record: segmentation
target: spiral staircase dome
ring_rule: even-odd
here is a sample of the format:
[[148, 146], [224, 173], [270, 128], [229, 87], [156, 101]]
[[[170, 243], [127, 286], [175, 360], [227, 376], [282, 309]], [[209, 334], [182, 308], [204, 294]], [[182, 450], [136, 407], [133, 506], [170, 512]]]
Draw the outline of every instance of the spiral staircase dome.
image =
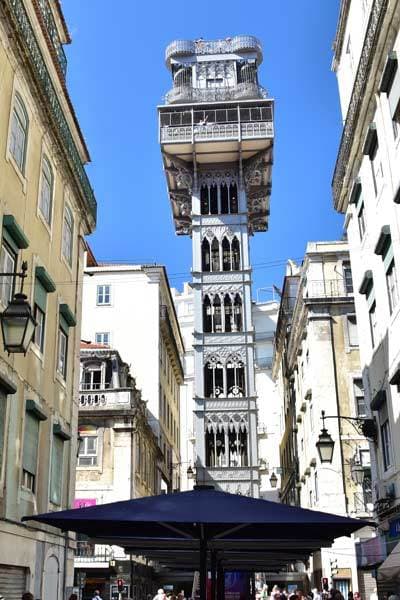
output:
[[188, 40], [173, 40], [167, 47], [165, 53], [165, 59], [167, 67], [170, 68], [170, 62], [171, 58], [179, 57], [188, 56], [195, 54], [195, 45], [194, 41]]

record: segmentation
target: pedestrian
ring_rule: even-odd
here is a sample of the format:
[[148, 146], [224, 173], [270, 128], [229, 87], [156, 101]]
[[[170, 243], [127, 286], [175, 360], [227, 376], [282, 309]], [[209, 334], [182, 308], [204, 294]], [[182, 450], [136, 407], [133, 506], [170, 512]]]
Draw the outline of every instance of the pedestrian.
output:
[[312, 593], [313, 591], [313, 600], [321, 600], [321, 594], [319, 592], [318, 588], [313, 588]]
[[159, 588], [161, 589], [158, 589], [157, 593], [154, 597], [153, 600], [166, 600], [166, 595], [163, 588]]
[[185, 594], [184, 590], [182, 590], [178, 593], [177, 598], [177, 600], [185, 600]]
[[361, 600], [361, 594], [359, 592], [355, 592], [353, 597], [354, 599], [355, 600]]
[[32, 593], [30, 592], [24, 592], [22, 596], [22, 600], [34, 600], [34, 597]]
[[100, 591], [96, 589], [94, 592], [94, 596], [93, 596], [92, 600], [102, 600], [101, 596], [100, 595]]
[[268, 596], [268, 585], [266, 584], [264, 584], [261, 593], [261, 600], [267, 600]]

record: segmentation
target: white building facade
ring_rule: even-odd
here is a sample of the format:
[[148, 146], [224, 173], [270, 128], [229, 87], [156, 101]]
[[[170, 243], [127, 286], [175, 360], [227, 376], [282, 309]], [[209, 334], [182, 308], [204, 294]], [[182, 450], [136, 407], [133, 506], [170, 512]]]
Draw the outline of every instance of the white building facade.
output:
[[[254, 326], [255, 378], [255, 385], [257, 401], [257, 441], [259, 461], [260, 489], [260, 497], [275, 501], [279, 501], [279, 480], [280, 474], [279, 443], [282, 431], [280, 397], [271, 376], [274, 334], [279, 307], [278, 303], [274, 301], [252, 302], [252, 317]], [[195, 425], [194, 372], [194, 295], [192, 285], [185, 282], [182, 292], [172, 289], [172, 294], [185, 347], [184, 362], [184, 384], [181, 388], [180, 416], [181, 428], [181, 457], [182, 461], [181, 480], [181, 490], [191, 489], [195, 480], [193, 469], [196, 461], [196, 454], [194, 429]], [[272, 488], [270, 479], [273, 472], [277, 477], [277, 486]]]
[[122, 265], [96, 265], [86, 267], [83, 288], [82, 338], [86, 341], [110, 345], [117, 348], [130, 367], [147, 406], [150, 424], [157, 438], [164, 459], [160, 461], [160, 489], [164, 491], [179, 489], [180, 455], [179, 389], [183, 379], [182, 361], [183, 345], [165, 270], [162, 266]]
[[[399, 335], [400, 313], [398, 268], [400, 263], [400, 73], [398, 62], [400, 54], [400, 3], [396, 1], [366, 0], [362, 2], [342, 1], [334, 51], [334, 69], [337, 75], [344, 127], [333, 180], [334, 209], [344, 214], [355, 287], [355, 305], [359, 329], [361, 364], [368, 410], [376, 420], [378, 431], [377, 443], [371, 445], [373, 489], [376, 516], [380, 529], [379, 543], [361, 553], [361, 563], [378, 567], [378, 591], [383, 594], [388, 571], [392, 588], [396, 580], [397, 592], [400, 588], [400, 554], [397, 545], [400, 541], [400, 394], [400, 340]], [[388, 553], [392, 553], [389, 563], [382, 563]]]
[[251, 266], [249, 256], [249, 235], [265, 230], [269, 206], [273, 137], [273, 102], [258, 83], [257, 70], [262, 60], [262, 52], [258, 40], [251, 36], [239, 36], [218, 41], [174, 41], [166, 49], [166, 63], [172, 74], [174, 85], [166, 97], [167, 104], [159, 107], [159, 136], [175, 226], [178, 234], [192, 236], [193, 259], [194, 331], [195, 465], [197, 482], [214, 483], [218, 489], [255, 496], [259, 496], [259, 480], [257, 438], [257, 411], [254, 372], [254, 334], [251, 311]]

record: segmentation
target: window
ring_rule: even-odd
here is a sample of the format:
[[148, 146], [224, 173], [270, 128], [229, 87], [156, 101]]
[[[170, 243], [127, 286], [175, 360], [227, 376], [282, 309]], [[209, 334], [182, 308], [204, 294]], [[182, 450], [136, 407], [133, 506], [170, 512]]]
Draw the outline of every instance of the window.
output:
[[369, 157], [371, 168], [371, 172], [375, 196], [378, 192], [378, 180], [382, 178], [382, 167], [380, 157], [378, 140], [376, 127], [375, 123], [371, 123], [369, 127], [364, 146], [363, 150], [363, 154]]
[[347, 323], [348, 343], [349, 347], [359, 347], [358, 332], [356, 315], [348, 315], [347, 318]]
[[386, 271], [386, 283], [388, 295], [390, 313], [392, 313], [394, 308], [397, 304], [399, 299], [398, 285], [394, 259], [392, 259]]
[[367, 302], [370, 331], [372, 347], [374, 347], [377, 341], [377, 326], [376, 305], [372, 271], [369, 270], [365, 272], [359, 291], [361, 294], [365, 294]]
[[[5, 241], [3, 240], [1, 247], [0, 260], [0, 272], [7, 273], [14, 273], [16, 269], [17, 255], [11, 249]], [[6, 307], [11, 299], [12, 299], [14, 290], [14, 279], [11, 277], [0, 277], [0, 300]]]
[[366, 230], [365, 213], [364, 203], [363, 200], [361, 200], [357, 209], [357, 215], [358, 225], [359, 229], [360, 239], [363, 239]]
[[70, 266], [72, 264], [73, 248], [74, 221], [72, 212], [69, 206], [65, 205], [64, 214], [63, 228], [62, 251], [64, 257], [67, 261]]
[[315, 498], [315, 499], [316, 504], [319, 500], [319, 496], [318, 479], [318, 475], [316, 471], [314, 474], [314, 480]]
[[19, 95], [15, 95], [11, 125], [11, 129], [9, 147], [10, 152], [21, 172], [24, 173], [27, 141], [28, 128], [29, 124], [27, 113], [24, 105]]
[[78, 466], [98, 466], [98, 436], [82, 436], [79, 449], [78, 460]]
[[2, 473], [2, 468], [5, 445], [6, 418], [7, 412], [7, 397], [1, 389], [0, 392], [0, 480]]
[[351, 265], [349, 261], [344, 261], [343, 264], [343, 277], [345, 289], [346, 294], [353, 294], [354, 289], [353, 288], [353, 283], [352, 276]]
[[364, 391], [363, 382], [361, 378], [357, 378], [353, 380], [353, 390], [356, 408], [356, 412], [357, 416], [363, 418], [367, 416], [367, 410]]
[[41, 181], [39, 205], [40, 211], [44, 219], [49, 226], [51, 224], [53, 195], [54, 181], [53, 172], [50, 164], [46, 156], [43, 156], [42, 162], [41, 175]]
[[63, 466], [64, 444], [63, 440], [60, 436], [54, 435], [53, 438], [51, 460], [50, 496], [50, 501], [55, 504], [60, 506], [62, 503], [62, 492], [63, 470]]
[[37, 323], [35, 330], [34, 341], [42, 353], [44, 352], [45, 326], [45, 314], [43, 310], [36, 304], [34, 306], [34, 317]]
[[102, 375], [102, 369], [100, 365], [93, 365], [95, 366], [86, 367], [83, 372], [83, 389], [88, 390], [97, 390], [105, 388]]
[[25, 415], [25, 425], [23, 447], [22, 474], [22, 486], [34, 493], [36, 488], [37, 459], [38, 457], [39, 433], [39, 427], [40, 421], [34, 413], [26, 412]]
[[221, 88], [224, 86], [224, 82], [223, 78], [208, 78], [206, 81], [206, 86], [208, 89], [212, 89]]
[[98, 344], [110, 345], [110, 333], [108, 332], [97, 332], [95, 335], [95, 343]]
[[393, 133], [394, 138], [397, 138], [399, 133], [400, 115], [400, 75], [398, 67], [398, 60], [396, 52], [392, 52], [388, 55], [380, 85], [380, 92], [387, 94], [391, 119], [392, 119]]
[[381, 439], [382, 452], [382, 456], [384, 468], [385, 472], [392, 464], [391, 432], [390, 427], [387, 406], [387, 402], [384, 402], [379, 411], [379, 419]]
[[111, 286], [109, 285], [98, 285], [97, 288], [97, 305], [110, 305], [110, 292]]
[[373, 347], [375, 346], [377, 338], [377, 327], [376, 306], [376, 302], [374, 301], [371, 305], [369, 309], [369, 322], [370, 326], [371, 342]]
[[58, 372], [62, 375], [64, 379], [66, 379], [67, 367], [68, 338], [68, 336], [60, 326], [59, 330], [58, 351], [58, 364], [57, 368]]

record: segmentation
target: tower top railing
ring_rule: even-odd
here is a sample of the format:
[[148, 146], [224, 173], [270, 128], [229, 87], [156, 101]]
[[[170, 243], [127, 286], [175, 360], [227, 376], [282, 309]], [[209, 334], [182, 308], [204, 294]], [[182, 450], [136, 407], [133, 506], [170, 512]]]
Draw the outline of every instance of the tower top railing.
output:
[[195, 40], [175, 40], [167, 46], [165, 54], [166, 67], [170, 68], [171, 64], [171, 59], [178, 59], [185, 56], [206, 55], [231, 54], [242, 52], [256, 52], [258, 64], [261, 64], [263, 58], [261, 42], [255, 36], [247, 35], [240, 35], [229, 38], [214, 40], [205, 40], [201, 39]]

